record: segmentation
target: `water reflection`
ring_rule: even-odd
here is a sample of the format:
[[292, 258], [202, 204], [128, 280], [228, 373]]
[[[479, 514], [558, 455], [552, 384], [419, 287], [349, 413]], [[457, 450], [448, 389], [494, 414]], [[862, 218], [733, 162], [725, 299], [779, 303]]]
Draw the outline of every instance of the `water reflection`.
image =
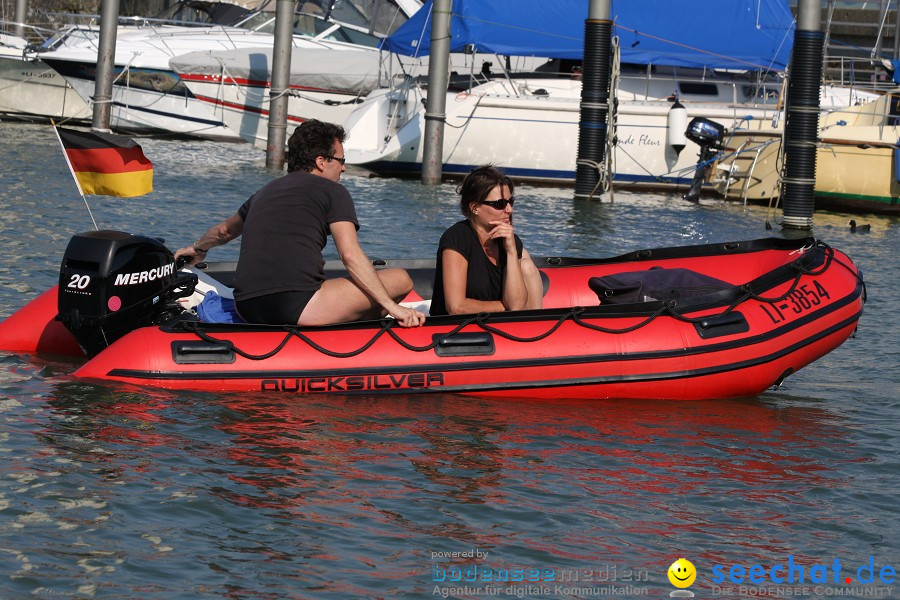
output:
[[[892, 550], [898, 446], [891, 418], [896, 415], [898, 276], [892, 251], [898, 244], [899, 218], [865, 216], [869, 234], [849, 232], [849, 214], [816, 212], [814, 235], [847, 252], [865, 272], [870, 299], [856, 338], [790, 378], [784, 388], [757, 399], [699, 403], [498, 401], [448, 396], [304, 399], [189, 393], [84, 384], [63, 379], [72, 366], [0, 356], [0, 449], [6, 463], [0, 486], [0, 563], [9, 595], [164, 596], [176, 586], [192, 597], [357, 597], [430, 596], [431, 551], [489, 550], [492, 566], [586, 567], [610, 563], [651, 570], [660, 598], [672, 590], [662, 573], [681, 549], [698, 565], [714, 562], [773, 563], [789, 553], [815, 561], [832, 552], [862, 555]], [[675, 196], [617, 193], [613, 203], [575, 203], [569, 189], [520, 187], [516, 224], [533, 255], [611, 256], [639, 249], [781, 235], [764, 229], [767, 208], [704, 199], [692, 205]], [[2, 125], [7, 210], [0, 220], [0, 240], [10, 251], [0, 270], [0, 314], [7, 315], [58, 280], [59, 261], [70, 235], [92, 227], [50, 128]], [[142, 199], [89, 198], [100, 226], [158, 235], [178, 247], [226, 215], [273, 176], [245, 146], [140, 140], [156, 167], [155, 193]], [[361, 239], [370, 256], [432, 258], [440, 232], [458, 217], [454, 187], [346, 177], [363, 223]], [[236, 242], [217, 250], [216, 260], [235, 259], [240, 245]]]
[[[812, 508], [805, 491], [826, 483], [829, 467], [814, 456], [818, 447], [836, 442], [841, 431], [831, 426], [828, 411], [811, 407], [779, 409], [754, 400], [707, 403], [635, 403], [597, 402], [548, 404], [495, 402], [448, 396], [412, 401], [392, 398], [364, 401], [353, 399], [279, 405], [266, 398], [231, 398], [222, 401], [236, 417], [217, 426], [231, 436], [229, 456], [257, 473], [243, 481], [271, 491], [273, 486], [307, 489], [310, 475], [338, 490], [351, 486], [350, 481], [385, 484], [369, 502], [388, 505], [387, 512], [403, 514], [402, 506], [414, 505], [426, 496], [432, 504], [513, 506], [524, 512], [513, 519], [531, 522], [545, 512], [566, 514], [574, 507], [556, 504], [556, 499], [590, 496], [592, 517], [610, 522], [621, 516], [646, 515], [619, 535], [679, 536], [686, 534], [710, 534], [725, 523], [743, 523], [748, 530], [756, 530], [763, 514], [747, 522], [747, 511], [765, 510], [765, 504], [794, 505], [794, 510]], [[467, 510], [451, 518], [444, 509], [442, 525], [472, 543], [484, 543], [483, 535], [492, 524], [471, 516]], [[771, 543], [796, 524], [791, 518], [768, 515], [765, 535], [758, 530], [747, 545]], [[699, 518], [698, 506], [680, 507], [672, 499], [690, 496], [701, 508], [719, 504], [718, 516]], [[673, 535], [672, 524], [683, 520], [685, 528]], [[616, 550], [613, 541], [600, 554]], [[727, 488], [730, 498], [720, 495]]]
[[[446, 395], [330, 398], [317, 400], [143, 390], [47, 380], [44, 411], [35, 412], [19, 434], [32, 430], [33, 445], [18, 444], [18, 455], [8, 466], [36, 477], [30, 485], [1, 490], [27, 515], [39, 513], [76, 531], [104, 531], [123, 540], [115, 545], [127, 557], [149, 544], [180, 556], [196, 553], [205, 564], [227, 569], [248, 560], [309, 562], [301, 581], [343, 594], [356, 585], [388, 589], [429, 568], [430, 551], [488, 550], [494, 566], [541, 565], [569, 569], [610, 562], [663, 572], [676, 548], [698, 548], [692, 557], [709, 564], [726, 554], [763, 560], [789, 552], [798, 535], [814, 546], [836, 542], [837, 532], [816, 530], [814, 522], [840, 501], [845, 469], [858, 455], [829, 405], [783, 398], [708, 402], [500, 401]], [[390, 545], [393, 566], [373, 574], [371, 564], [385, 564], [371, 552]], [[114, 556], [94, 562], [115, 569]]]
[[[290, 498], [305, 519], [333, 526], [342, 524], [323, 504], [339, 503], [366, 515], [363, 537], [397, 536], [412, 548], [450, 551], [474, 547], [488, 550], [501, 561], [574, 567], [617, 560], [665, 569], [669, 548], [698, 547], [698, 558], [711, 561], [726, 552], [761, 559], [789, 551], [792, 535], [829, 501], [826, 493], [810, 499], [808, 491], [833, 487], [837, 464], [823, 459], [832, 445], [846, 445], [831, 413], [817, 406], [778, 407], [752, 399], [710, 403], [532, 402], [498, 402], [448, 396], [422, 398], [330, 399], [327, 404], [299, 402], [288, 407], [273, 405], [270, 399], [230, 398], [222, 402], [242, 418], [220, 426], [233, 436], [231, 455], [256, 475], [243, 483], [266, 486], [277, 468], [284, 469], [276, 486], [294, 480], [298, 494]], [[652, 539], [654, 547], [635, 552], [636, 542]]]

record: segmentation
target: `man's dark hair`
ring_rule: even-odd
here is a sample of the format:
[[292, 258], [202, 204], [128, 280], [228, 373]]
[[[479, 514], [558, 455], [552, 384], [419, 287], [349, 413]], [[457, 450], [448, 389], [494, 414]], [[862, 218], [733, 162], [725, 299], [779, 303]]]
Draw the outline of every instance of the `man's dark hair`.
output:
[[508, 187], [512, 196], [514, 189], [514, 185], [511, 179], [503, 172], [492, 164], [487, 164], [478, 167], [471, 171], [458, 186], [456, 192], [461, 195], [459, 207], [462, 213], [467, 218], [471, 216], [471, 203], [481, 203], [497, 185]]
[[310, 172], [314, 169], [317, 156], [330, 157], [333, 153], [333, 147], [335, 139], [343, 143], [346, 139], [346, 132], [342, 126], [313, 119], [304, 122], [295, 129], [288, 142], [287, 160], [288, 172], [292, 172], [300, 170]]

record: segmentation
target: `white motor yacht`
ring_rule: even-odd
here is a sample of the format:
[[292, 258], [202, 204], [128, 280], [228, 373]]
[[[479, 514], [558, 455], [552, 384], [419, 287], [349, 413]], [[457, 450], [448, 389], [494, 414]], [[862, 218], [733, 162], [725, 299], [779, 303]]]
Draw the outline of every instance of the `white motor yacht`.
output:
[[[0, 114], [18, 119], [33, 120], [44, 120], [51, 117], [57, 121], [80, 120], [91, 119], [90, 109], [78, 93], [57, 73], [49, 66], [38, 58], [27, 55], [28, 41], [21, 37], [0, 33]], [[80, 31], [84, 34], [90, 33], [86, 30]]]
[[[19, 119], [64, 122], [74, 121], [89, 122], [92, 117], [92, 107], [62, 76], [41, 59], [42, 53], [74, 47], [90, 46], [96, 48], [99, 36], [99, 15], [83, 14], [51, 13], [41, 17], [54, 22], [65, 22], [64, 26], [54, 29], [29, 25], [24, 25], [25, 33], [32, 41], [14, 35], [0, 34], [0, 113]], [[155, 28], [187, 24], [198, 27], [239, 22], [253, 13], [259, 0], [180, 0], [157, 17], [119, 17], [117, 33], [148, 27], [152, 23]], [[3, 27], [11, 29], [22, 24], [2, 22]], [[92, 88], [88, 97], [94, 94]]]
[[[262, 9], [236, 27], [221, 26], [193, 27], [150, 26], [131, 31], [120, 31], [116, 39], [115, 72], [111, 112], [111, 128], [128, 131], [149, 132], [167, 132], [216, 140], [241, 141], [240, 135], [225, 124], [225, 106], [198, 100], [168, 63], [172, 58], [199, 52], [213, 53], [257, 48], [257, 55], [270, 54], [274, 39], [274, 13]], [[359, 27], [333, 20], [345, 14], [328, 9], [335, 5], [335, 0], [321, 0], [318, 4], [304, 3], [308, 12], [296, 14], [292, 53], [302, 56], [305, 51], [324, 53], [352, 52], [356, 56], [377, 54], [378, 30], [361, 31]], [[94, 93], [98, 43], [90, 42], [41, 54], [41, 58], [62, 75], [83, 98], [89, 99]], [[386, 8], [376, 11], [375, 18], [388, 23], [401, 23], [419, 6], [416, 0], [379, 0], [373, 5], [394, 7], [392, 12]], [[330, 117], [325, 114], [316, 116], [341, 121], [345, 115]], [[346, 90], [334, 90], [338, 96], [346, 96]], [[336, 4], [354, 5], [353, 1]], [[357, 15], [368, 16], [369, 11]]]

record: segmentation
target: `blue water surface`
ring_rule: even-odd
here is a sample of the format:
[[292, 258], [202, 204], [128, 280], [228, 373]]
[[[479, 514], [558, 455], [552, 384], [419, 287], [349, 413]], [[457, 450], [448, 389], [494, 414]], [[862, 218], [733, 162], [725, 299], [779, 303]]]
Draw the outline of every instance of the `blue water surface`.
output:
[[[213, 599], [507, 597], [532, 598], [667, 597], [674, 589], [665, 572], [678, 556], [691, 560], [699, 573], [691, 590], [699, 597], [752, 598], [787, 586], [770, 580], [771, 566], [793, 562], [806, 567], [795, 597], [863, 595], [900, 598], [897, 586], [877, 579], [885, 565], [900, 569], [898, 547], [900, 327], [897, 218], [855, 215], [871, 232], [850, 233], [847, 214], [818, 212], [813, 234], [850, 255], [865, 272], [869, 299], [856, 337], [759, 398], [701, 402], [668, 402], [492, 400], [448, 395], [309, 398], [165, 391], [89, 384], [67, 378], [74, 364], [5, 353], [0, 359], [0, 598]], [[609, 256], [643, 248], [781, 236], [774, 210], [711, 199], [689, 204], [678, 196], [620, 192], [601, 203], [574, 202], [571, 189], [524, 187], [517, 189], [516, 227], [532, 255]], [[6, 317], [55, 282], [68, 237], [93, 227], [49, 126], [1, 123], [0, 128], [0, 317]], [[190, 243], [275, 175], [264, 170], [264, 156], [247, 145], [140, 139], [155, 168], [154, 193], [135, 199], [88, 197], [99, 227], [162, 236], [173, 249]], [[371, 258], [432, 258], [440, 232], [460, 218], [453, 184], [424, 188], [418, 182], [345, 176], [344, 182], [356, 200], [362, 245]], [[212, 251], [210, 260], [236, 259], [239, 242]], [[752, 565], [762, 565], [766, 578], [757, 585], [746, 579]], [[828, 585], [814, 582], [813, 565], [828, 566]], [[746, 572], [741, 584], [728, 579], [733, 564]], [[865, 569], [871, 559], [876, 580], [865, 584]], [[843, 566], [839, 582], [832, 582], [835, 559]]]

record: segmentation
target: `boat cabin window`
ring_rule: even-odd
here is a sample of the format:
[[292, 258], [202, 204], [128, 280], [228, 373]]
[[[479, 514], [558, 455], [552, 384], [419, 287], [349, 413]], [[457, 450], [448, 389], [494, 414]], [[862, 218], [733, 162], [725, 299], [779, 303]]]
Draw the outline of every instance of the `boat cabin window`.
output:
[[57, 33], [43, 42], [40, 46], [42, 50], [52, 50], [59, 47], [82, 44], [85, 41], [95, 41], [99, 40], [99, 29], [83, 26], [73, 26]]
[[183, 24], [214, 24], [230, 26], [239, 22], [251, 12], [249, 9], [229, 2], [215, 2], [191, 0], [182, 0], [159, 15], [157, 19]]
[[333, 0], [305, 0], [299, 3], [298, 13], [318, 16], [329, 21], [337, 22], [379, 37], [390, 35], [409, 18], [393, 0], [345, 0], [337, 2]]
[[717, 85], [713, 83], [695, 82], [679, 82], [680, 95], [709, 96], [719, 96], [719, 90]]
[[320, 17], [309, 15], [298, 15], [294, 23], [294, 33], [316, 37], [323, 33], [327, 34], [320, 39], [349, 43], [377, 48], [382, 39], [359, 30], [324, 20]]
[[274, 33], [274, 21], [273, 14], [264, 12], [255, 12], [236, 25], [238, 27], [254, 31], [259, 31], [267, 33]]
[[741, 88], [746, 99], [751, 102], [773, 103], [777, 103], [780, 95], [780, 87], [776, 86], [756, 85], [745, 85]]
[[[372, 47], [379, 47], [381, 38], [390, 34], [406, 21], [408, 17], [393, 0], [353, 0], [338, 2], [334, 0], [306, 0], [300, 3], [294, 22], [294, 34], [315, 37], [325, 33], [322, 39], [350, 43]], [[254, 14], [239, 25], [244, 28], [267, 33], [274, 33], [275, 26], [274, 11], [266, 10]]]
[[900, 125], [900, 96], [893, 94], [888, 94], [890, 104], [889, 107], [888, 124], [893, 126]]

